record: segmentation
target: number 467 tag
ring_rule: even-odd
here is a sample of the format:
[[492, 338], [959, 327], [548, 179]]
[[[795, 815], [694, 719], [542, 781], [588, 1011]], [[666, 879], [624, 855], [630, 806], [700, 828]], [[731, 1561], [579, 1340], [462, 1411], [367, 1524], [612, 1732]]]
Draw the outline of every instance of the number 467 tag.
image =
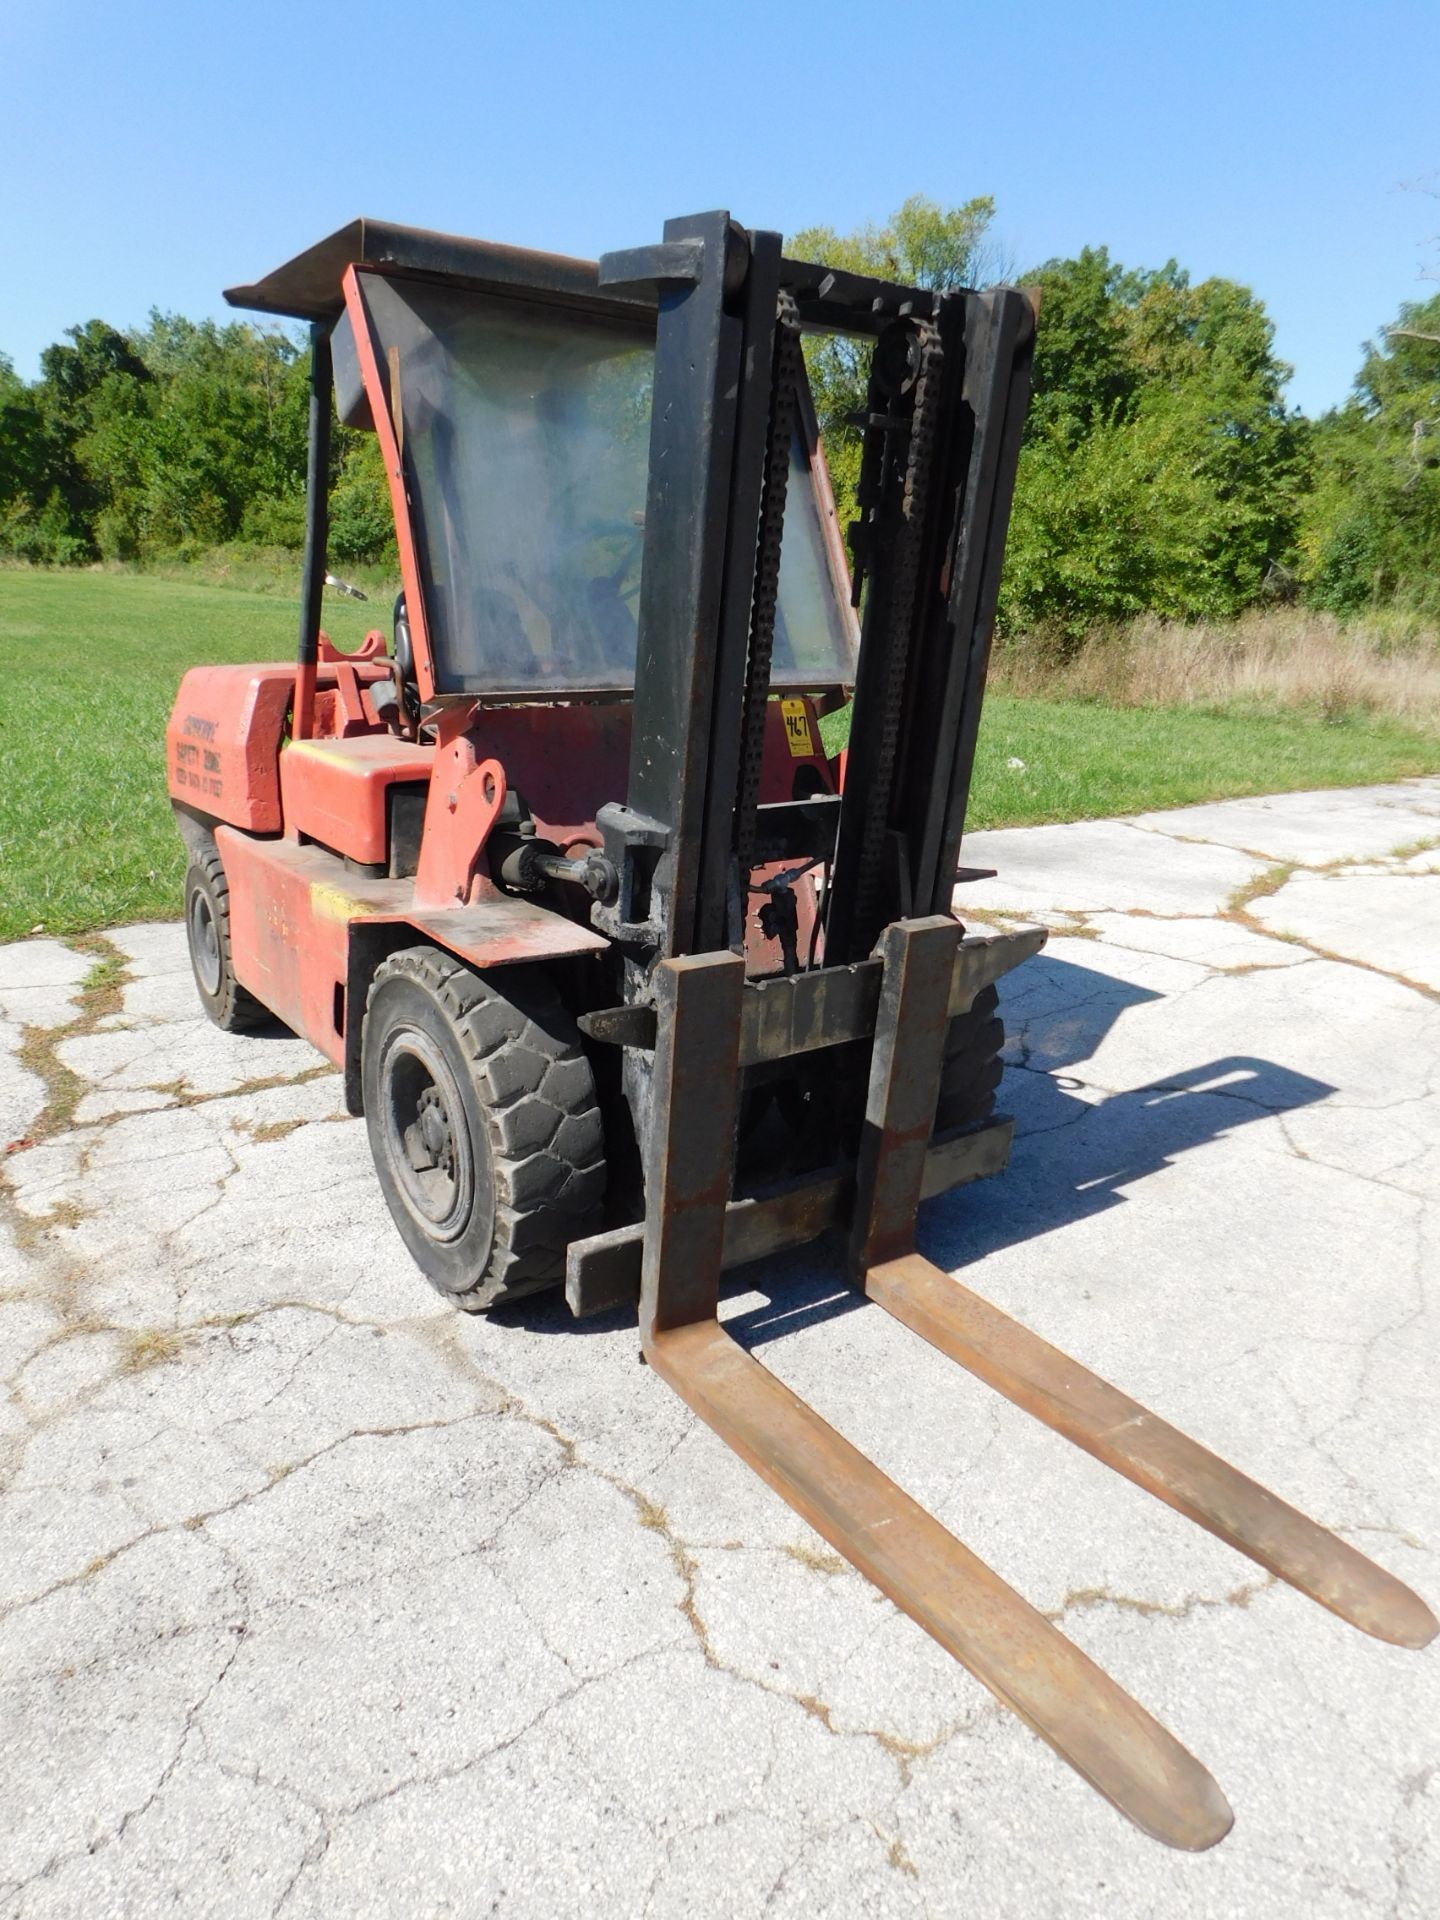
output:
[[795, 758], [809, 758], [814, 756], [815, 750], [805, 701], [801, 699], [782, 699], [780, 704], [785, 724], [787, 742], [791, 756]]

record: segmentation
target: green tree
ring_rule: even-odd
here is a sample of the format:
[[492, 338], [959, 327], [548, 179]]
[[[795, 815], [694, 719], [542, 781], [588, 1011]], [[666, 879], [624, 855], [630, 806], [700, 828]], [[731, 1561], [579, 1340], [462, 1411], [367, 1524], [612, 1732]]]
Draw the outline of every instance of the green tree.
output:
[[395, 561], [394, 523], [387, 479], [376, 436], [366, 432], [347, 435], [350, 443], [343, 455], [337, 480], [331, 494], [329, 551], [337, 561]]
[[1032, 402], [1018, 482], [1001, 608], [1002, 623], [1012, 629], [1047, 627], [1071, 641], [1092, 627], [1148, 610], [1184, 617], [1234, 614], [1292, 576], [1301, 501], [1310, 477], [1305, 425], [1284, 406], [1284, 386], [1290, 370], [1273, 352], [1273, 327], [1253, 292], [1228, 280], [1212, 279], [1195, 286], [1173, 260], [1157, 271], [1125, 271], [1102, 249], [1087, 249], [1074, 259], [1048, 263], [1030, 276], [1042, 292]]
[[1350, 400], [1317, 422], [1313, 435], [1317, 473], [1303, 528], [1302, 565], [1308, 598], [1337, 611], [1352, 611], [1373, 600], [1400, 600], [1432, 614], [1440, 610], [1440, 294], [1423, 303], [1406, 303], [1378, 345], [1370, 342]]
[[[309, 355], [288, 332], [239, 322], [218, 324], [154, 310], [145, 328], [127, 336], [100, 320], [70, 330], [64, 341], [45, 350], [40, 379], [29, 387], [0, 359], [0, 550], [37, 560], [62, 563], [93, 558], [141, 559], [235, 541], [296, 548], [303, 543], [309, 374]], [[335, 487], [336, 557], [386, 559], [394, 555], [388, 495], [373, 438], [336, 425], [330, 474]]]
[[86, 429], [73, 442], [75, 457], [86, 478], [88, 501], [85, 526], [86, 542], [106, 559], [138, 559], [143, 545], [146, 502], [157, 459], [155, 420], [160, 401], [154, 380], [118, 373], [102, 382], [92, 398]]
[[91, 470], [80, 449], [105, 404], [101, 397], [118, 382], [146, 382], [150, 376], [124, 335], [97, 318], [67, 331], [65, 340], [47, 347], [41, 357], [41, 377], [34, 386], [17, 393], [13, 383], [0, 401], [0, 467], [11, 475], [0, 531], [8, 548], [34, 559], [67, 561], [88, 558], [95, 552], [93, 525], [106, 500], [106, 486]]
[[1109, 418], [1071, 445], [1061, 425], [1053, 425], [1023, 453], [1007, 550], [1004, 586], [1006, 621], [1013, 627], [1049, 629], [1064, 639], [1077, 638], [1097, 624], [1119, 622], [1146, 611], [1178, 616], [1195, 612], [1215, 528], [1213, 496], [1191, 457], [1196, 425], [1184, 404], [1162, 395], [1126, 419]]
[[[236, 321], [223, 326], [155, 312], [138, 345], [159, 386], [161, 399], [153, 419], [152, 458], [138, 535], [143, 546], [159, 548], [218, 543], [239, 537], [260, 503], [303, 502], [309, 362], [288, 334]], [[300, 525], [298, 506], [278, 525]]]
[[[1103, 248], [1088, 248], [1022, 276], [1042, 292], [1033, 381], [1002, 602], [1002, 620], [1011, 627], [1048, 626], [1071, 638], [1094, 625], [1151, 609], [1185, 616], [1234, 613], [1291, 576], [1301, 499], [1310, 478], [1306, 427], [1283, 404], [1289, 369], [1274, 355], [1272, 326], [1253, 292], [1224, 279], [1194, 284], [1173, 259], [1155, 271], [1128, 271]], [[991, 239], [994, 204], [985, 196], [948, 209], [914, 196], [885, 224], [844, 235], [819, 227], [794, 236], [788, 249], [797, 256], [941, 290], [991, 281], [1001, 266]], [[864, 406], [868, 344], [829, 337], [806, 341], [807, 362], [842, 519], [852, 516], [861, 440], [847, 419]]]
[[13, 534], [31, 514], [34, 479], [41, 459], [43, 424], [32, 390], [18, 377], [8, 356], [0, 355], [0, 549], [13, 543]]
[[1130, 353], [1121, 291], [1127, 277], [1104, 248], [1086, 248], [1072, 260], [1053, 261], [1027, 278], [1041, 289], [1041, 309], [1032, 367], [1032, 396], [1026, 426], [1026, 441], [1036, 442], [1057, 437], [1065, 446], [1075, 446], [1098, 425], [1115, 419], [1133, 395], [1136, 379]]

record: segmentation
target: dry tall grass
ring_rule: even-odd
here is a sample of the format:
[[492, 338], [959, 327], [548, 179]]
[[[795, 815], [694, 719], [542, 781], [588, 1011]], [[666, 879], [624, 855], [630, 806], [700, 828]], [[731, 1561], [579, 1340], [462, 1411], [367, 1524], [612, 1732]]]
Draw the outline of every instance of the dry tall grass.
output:
[[1176, 623], [1147, 615], [1118, 630], [1097, 632], [1068, 657], [1043, 636], [1010, 637], [997, 645], [990, 684], [998, 690], [1023, 696], [1091, 700], [1119, 706], [1251, 707], [1308, 710], [1332, 725], [1369, 715], [1391, 718], [1425, 731], [1440, 732], [1440, 631], [1391, 612], [1343, 622], [1330, 615], [1294, 607], [1249, 613], [1232, 623]]

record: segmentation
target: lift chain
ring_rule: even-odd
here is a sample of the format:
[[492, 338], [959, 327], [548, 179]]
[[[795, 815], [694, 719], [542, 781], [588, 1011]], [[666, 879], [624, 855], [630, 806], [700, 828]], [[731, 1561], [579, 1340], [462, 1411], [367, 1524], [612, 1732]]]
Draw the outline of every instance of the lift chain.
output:
[[912, 636], [915, 603], [926, 528], [926, 518], [943, 373], [943, 349], [938, 328], [917, 321], [918, 369], [914, 385], [897, 539], [894, 547], [885, 632], [873, 636], [881, 647], [884, 665], [880, 713], [862, 715], [866, 727], [874, 726], [878, 745], [868, 785], [876, 803], [866, 810], [857, 858], [853, 921], [865, 951], [880, 928], [880, 889]]
[[740, 786], [737, 805], [737, 848], [742, 896], [755, 862], [757, 812], [765, 739], [766, 711], [770, 684], [786, 496], [802, 366], [798, 308], [791, 294], [782, 290], [778, 296], [769, 423], [749, 639], [743, 723]]

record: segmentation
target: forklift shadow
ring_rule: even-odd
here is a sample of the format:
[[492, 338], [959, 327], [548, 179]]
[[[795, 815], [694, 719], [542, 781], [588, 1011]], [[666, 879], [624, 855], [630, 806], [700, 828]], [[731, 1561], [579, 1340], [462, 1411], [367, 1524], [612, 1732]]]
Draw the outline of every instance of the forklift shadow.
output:
[[[1000, 1008], [1006, 1031], [1007, 1065], [1017, 1061], [1022, 1065], [1052, 1072], [1090, 1060], [1120, 1016], [1130, 1009], [1166, 997], [1159, 991], [1041, 952], [999, 982]], [[1009, 1111], [1013, 1073], [1008, 1078], [999, 1104]]]
[[[1081, 1083], [1065, 1071], [1091, 1059], [1122, 1014], [1163, 994], [1044, 954], [1031, 960], [1000, 986], [1007, 1037], [1006, 1074], [996, 1104], [1016, 1120], [1015, 1143], [1007, 1172], [928, 1201], [919, 1213], [919, 1247], [926, 1256], [947, 1270], [976, 1265], [989, 1253], [1053, 1232], [1124, 1203], [1129, 1189], [1190, 1151], [1251, 1122], [1315, 1104], [1335, 1090], [1323, 1081], [1258, 1057], [1235, 1055], [1168, 1073], [1144, 1086], [1096, 1098], [1082, 1096]], [[727, 1330], [747, 1349], [868, 1303], [841, 1278], [842, 1247], [824, 1243], [726, 1274], [722, 1294], [761, 1294], [763, 1299], [726, 1318]]]
[[1007, 1034], [1006, 1073], [997, 1104], [1016, 1119], [1011, 1165], [1000, 1178], [947, 1194], [927, 1204], [920, 1215], [920, 1236], [929, 1256], [949, 1269], [970, 1264], [990, 1253], [1122, 1205], [1128, 1189], [1180, 1156], [1251, 1122], [1313, 1105], [1336, 1090], [1327, 1083], [1265, 1059], [1238, 1054], [1165, 1073], [1143, 1086], [1093, 1098], [1065, 1071], [1090, 1059], [1124, 1011], [1164, 995], [1065, 961], [1039, 955], [1022, 968], [1001, 1000]]
[[[1056, 1230], [1124, 1203], [1127, 1189], [1164, 1168], [1185, 1152], [1225, 1136], [1237, 1127], [1313, 1104], [1335, 1091], [1330, 1085], [1263, 1059], [1231, 1055], [1095, 1101], [1079, 1098], [1064, 1075], [1032, 1074], [1033, 1086], [1013, 1090], [1012, 1074], [1001, 1097], [1018, 1122], [1010, 1166], [999, 1179], [939, 1197], [921, 1210], [920, 1238], [928, 1257], [950, 1270], [975, 1263], [989, 1253]], [[1030, 1141], [1043, 1141], [1043, 1149], [1030, 1149]]]
[[[947, 1270], [970, 1266], [995, 1252], [1123, 1205], [1127, 1190], [1181, 1155], [1249, 1123], [1317, 1103], [1335, 1090], [1325, 1082], [1254, 1056], [1234, 1055], [1171, 1073], [1138, 1088], [1087, 1100], [1065, 1070], [1089, 1059], [1124, 1011], [1164, 995], [1068, 962], [1038, 956], [1002, 987], [1007, 1043], [1006, 1073], [997, 1104], [1016, 1119], [1015, 1143], [1007, 1172], [925, 1202], [919, 1217], [919, 1245], [926, 1256]], [[842, 1278], [843, 1245], [834, 1236], [724, 1274], [720, 1297], [762, 1296], [736, 1313], [722, 1313], [727, 1330], [747, 1350], [869, 1303]], [[599, 1333], [635, 1325], [632, 1306], [576, 1322], [559, 1294], [538, 1296], [494, 1315], [538, 1331]]]

